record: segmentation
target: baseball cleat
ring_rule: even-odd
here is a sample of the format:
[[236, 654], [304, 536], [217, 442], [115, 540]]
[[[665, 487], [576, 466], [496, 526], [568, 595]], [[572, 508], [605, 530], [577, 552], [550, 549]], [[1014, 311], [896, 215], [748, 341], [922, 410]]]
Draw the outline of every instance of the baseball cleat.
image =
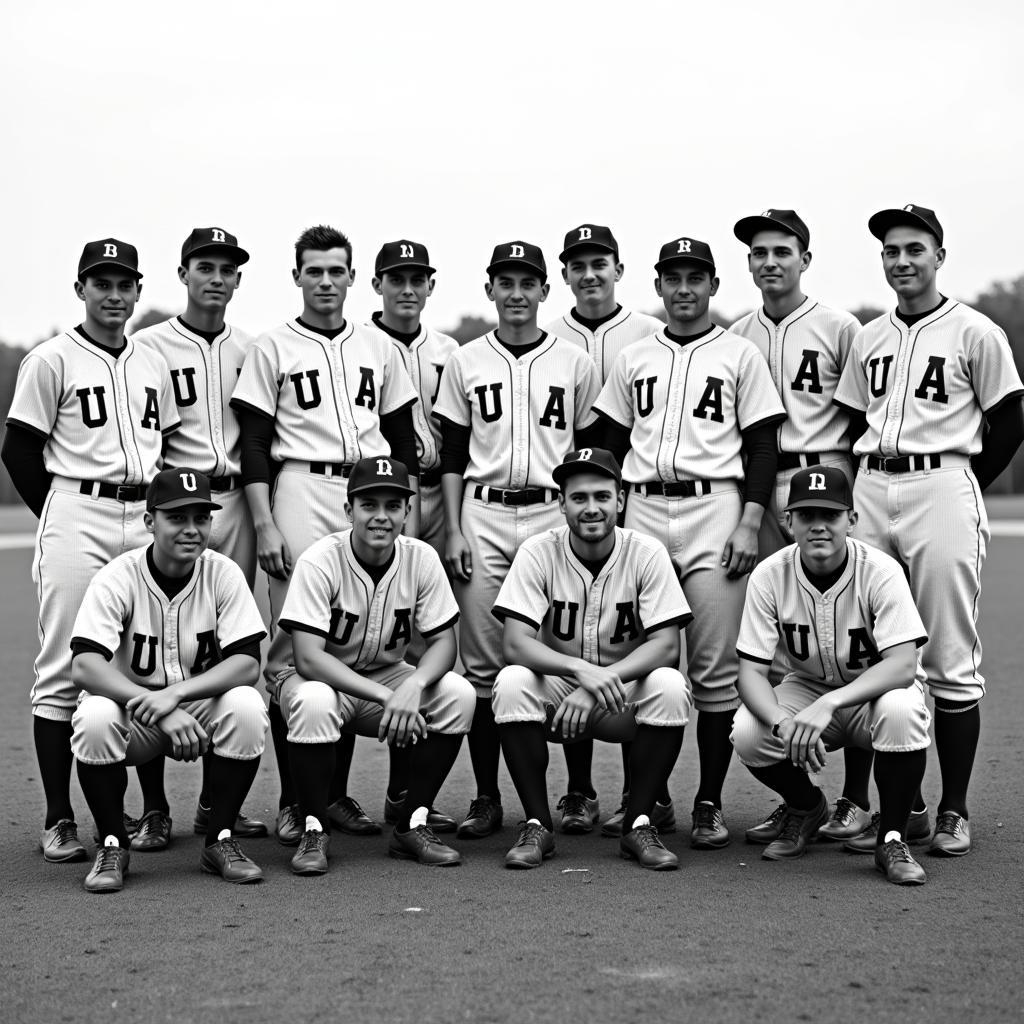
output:
[[724, 821], [722, 811], [706, 800], [695, 805], [692, 815], [691, 847], [695, 849], [721, 849], [728, 845], [732, 839]]
[[[670, 799], [667, 803], [655, 803], [650, 816], [651, 824], [655, 826], [661, 835], [675, 832], [677, 827], [673, 803]], [[622, 836], [623, 825], [628, 799], [628, 793], [623, 793], [621, 806], [601, 826], [600, 834], [607, 838], [618, 838]]]
[[203, 848], [200, 859], [200, 868], [203, 872], [220, 875], [225, 881], [237, 884], [248, 884], [263, 881], [263, 872], [255, 863], [242, 852], [235, 837], [228, 837]]
[[381, 826], [366, 815], [357, 801], [347, 795], [328, 805], [328, 818], [332, 826], [344, 833], [355, 836], [379, 835], [382, 831]]
[[927, 881], [926, 873], [911, 855], [908, 847], [902, 840], [894, 839], [876, 846], [874, 857], [876, 869], [884, 874], [889, 882], [898, 885], [921, 885]]
[[640, 825], [620, 838], [620, 856], [626, 860], [637, 860], [642, 867], [658, 871], [678, 869], [678, 857], [664, 846], [654, 825]]
[[[123, 822], [124, 830], [130, 840], [137, 832], [139, 827], [139, 819], [132, 818], [127, 812], [123, 812]], [[97, 846], [102, 844], [102, 839], [97, 829], [93, 834], [93, 841]]]
[[948, 811], [938, 814], [935, 831], [927, 852], [934, 856], [957, 857], [967, 855], [971, 849], [971, 839], [968, 820], [957, 812]]
[[138, 829], [135, 835], [131, 837], [130, 846], [133, 851], [142, 852], [156, 852], [166, 849], [169, 845], [171, 840], [172, 820], [169, 815], [159, 810], [154, 810], [145, 813], [139, 821]]
[[818, 830], [817, 836], [818, 840], [835, 841], [843, 841], [859, 836], [871, 822], [872, 818], [871, 812], [863, 809], [845, 797], [840, 797], [837, 801], [830, 817]]
[[328, 869], [329, 849], [329, 835], [319, 830], [307, 830], [301, 837], [296, 852], [293, 856], [290, 863], [292, 873], [305, 876], [320, 875], [327, 873]]
[[388, 856], [398, 859], [411, 859], [428, 866], [457, 866], [462, 862], [459, 852], [443, 844], [429, 826], [422, 825], [403, 833], [395, 829], [389, 842]]
[[528, 869], [540, 866], [544, 860], [552, 857], [555, 853], [554, 837], [553, 832], [537, 822], [520, 822], [517, 840], [505, 856], [505, 864], [507, 868], [518, 869]]
[[[238, 838], [262, 838], [268, 836], [268, 828], [264, 822], [254, 819], [250, 819], [245, 814], [239, 813], [232, 828], [232, 834]], [[198, 835], [205, 835], [208, 829], [211, 809], [204, 807], [201, 803], [197, 803], [193, 826], [194, 833]]]
[[[431, 807], [428, 811], [427, 825], [434, 833], [454, 833], [458, 825], [455, 819]], [[393, 826], [398, 824], [407, 791], [402, 791], [394, 801], [388, 794], [385, 795], [384, 812], [384, 823]]]
[[746, 842], [757, 845], [766, 845], [778, 838], [786, 811], [786, 804], [781, 802], [765, 820], [745, 831], [745, 838]]
[[829, 818], [829, 804], [823, 792], [816, 808], [806, 811], [798, 811], [787, 807], [778, 838], [764, 848], [761, 859], [776, 860], [785, 860], [798, 858], [804, 854], [808, 845], [820, 827]]
[[560, 829], [563, 833], [572, 834], [583, 834], [590, 833], [599, 820], [599, 802], [597, 798], [589, 798], [580, 792], [569, 792], [559, 800], [556, 808], [562, 812]]
[[459, 838], [466, 839], [484, 838], [500, 830], [503, 822], [503, 810], [500, 799], [495, 799], [488, 796], [479, 796], [472, 800], [469, 809], [466, 819], [458, 826], [457, 834]]
[[72, 819], [60, 819], [53, 827], [41, 830], [40, 837], [40, 848], [46, 861], [50, 863], [60, 863], [79, 862], [87, 859], [87, 852], [78, 838], [77, 825]]
[[129, 851], [122, 849], [116, 842], [111, 845], [103, 845], [97, 852], [93, 866], [84, 880], [83, 885], [86, 891], [100, 894], [118, 892], [123, 888], [124, 877], [128, 872], [130, 857]]
[[[873, 853], [878, 843], [878, 837], [880, 817], [879, 813], [875, 811], [872, 815], [869, 825], [858, 835], [843, 844], [843, 849], [850, 852], [868, 854]], [[905, 834], [905, 840], [908, 844], [917, 843], [928, 840], [931, 835], [929, 819], [927, 810], [911, 812]]]
[[297, 845], [302, 837], [303, 829], [298, 804], [292, 804], [279, 809], [276, 819], [274, 831], [279, 844], [289, 847]]

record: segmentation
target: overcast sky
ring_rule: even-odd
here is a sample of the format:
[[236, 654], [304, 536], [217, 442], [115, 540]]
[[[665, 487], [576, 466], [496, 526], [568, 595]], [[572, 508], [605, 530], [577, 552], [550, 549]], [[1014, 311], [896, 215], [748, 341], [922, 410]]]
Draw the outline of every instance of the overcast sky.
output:
[[82, 319], [72, 286], [82, 242], [111, 235], [137, 244], [145, 277], [142, 308], [180, 309], [184, 296], [175, 274], [181, 242], [193, 226], [225, 226], [253, 254], [228, 318], [254, 332], [295, 315], [301, 308], [290, 275], [295, 235], [310, 223], [330, 222], [354, 240], [357, 278], [345, 311], [361, 320], [377, 308], [371, 286], [373, 256], [382, 242], [404, 236], [426, 242], [439, 275], [426, 318], [443, 328], [465, 313], [488, 314], [482, 281], [493, 244], [521, 237], [542, 245], [556, 277], [543, 315], [564, 312], [572, 298], [556, 273], [563, 233], [584, 220], [612, 225], [626, 265], [619, 301], [645, 310], [656, 307], [652, 266], [661, 243], [684, 233], [711, 242], [722, 279], [717, 308], [731, 315], [757, 302], [732, 225], [740, 217], [772, 206], [796, 208], [811, 227], [814, 261], [805, 279], [807, 292], [833, 305], [890, 304], [866, 218], [878, 208], [915, 203], [936, 208], [946, 229], [948, 261], [939, 282], [946, 293], [969, 299], [991, 282], [1024, 274], [1017, 234], [1023, 221], [1021, 21], [1018, 3], [698, 3], [621, 1], [478, 3], [283, 3], [258, 0], [99, 5], [54, 0], [6, 4], [0, 80], [0, 204], [0, 339], [25, 344]]

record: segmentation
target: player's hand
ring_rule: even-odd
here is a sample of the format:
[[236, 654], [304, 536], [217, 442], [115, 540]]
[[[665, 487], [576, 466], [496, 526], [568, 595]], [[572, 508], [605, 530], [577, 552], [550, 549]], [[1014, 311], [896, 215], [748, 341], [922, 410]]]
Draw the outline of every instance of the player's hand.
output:
[[[786, 743], [787, 755], [793, 764], [803, 768], [810, 773], [818, 773], [825, 765], [826, 750], [821, 736], [832, 720], [833, 714], [832, 710], [828, 705], [815, 701], [792, 718], [792, 731]], [[782, 737], [782, 726], [778, 731]]]
[[178, 707], [157, 722], [155, 727], [169, 738], [171, 749], [171, 754], [174, 759], [188, 762], [197, 760], [208, 749], [209, 743], [207, 735], [195, 718], [182, 709]]
[[448, 568], [453, 577], [463, 581], [468, 581], [472, 574], [472, 557], [469, 546], [462, 532], [454, 532], [449, 535], [446, 542], [445, 559]]
[[179, 701], [174, 688], [166, 687], [160, 690], [151, 691], [133, 698], [126, 703], [126, 708], [131, 716], [143, 726], [152, 726], [169, 714], [178, 707]]
[[626, 701], [625, 687], [620, 677], [608, 668], [583, 662], [574, 674], [574, 680], [583, 689], [593, 696], [599, 706], [609, 713], [614, 714], [620, 713], [625, 707]]
[[262, 528], [257, 530], [257, 554], [260, 567], [269, 575], [277, 579], [287, 579], [290, 575], [292, 567], [292, 560], [289, 548], [281, 532], [277, 529], [276, 525], [271, 523]]
[[726, 543], [722, 555], [721, 565], [727, 569], [727, 575], [729, 579], [736, 579], [750, 572], [756, 563], [758, 551], [758, 531], [750, 527], [740, 523], [733, 532]]
[[581, 687], [571, 692], [561, 703], [551, 719], [551, 731], [556, 734], [561, 726], [562, 738], [571, 740], [582, 734], [586, 729], [593, 711], [597, 705], [596, 697]]
[[426, 722], [419, 710], [422, 692], [419, 686], [410, 678], [402, 682], [390, 695], [383, 705], [383, 713], [378, 732], [378, 739], [401, 748], [427, 736]]

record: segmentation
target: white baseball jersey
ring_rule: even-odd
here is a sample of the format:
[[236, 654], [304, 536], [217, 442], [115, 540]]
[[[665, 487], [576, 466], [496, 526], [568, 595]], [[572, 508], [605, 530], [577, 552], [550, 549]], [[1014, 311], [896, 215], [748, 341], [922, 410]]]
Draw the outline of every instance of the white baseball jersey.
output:
[[372, 321], [366, 324], [383, 342], [393, 346], [400, 357], [418, 395], [418, 403], [412, 408], [417, 441], [417, 452], [421, 472], [440, 468], [440, 448], [441, 438], [439, 425], [432, 415], [434, 404], [438, 396], [443, 369], [449, 358], [460, 347], [455, 339], [422, 325], [414, 340], [408, 346], [394, 338]]
[[864, 671], [881, 660], [881, 651], [912, 640], [919, 648], [928, 638], [902, 569], [894, 559], [866, 543], [847, 538], [848, 562], [839, 580], [823, 594], [807, 580], [797, 544], [790, 545], [770, 556], [753, 570], [749, 580], [736, 651], [743, 657], [770, 665], [778, 647], [787, 671], [801, 679], [838, 688], [856, 680]]
[[390, 455], [390, 447], [380, 430], [379, 419], [416, 401], [416, 392], [395, 348], [381, 345], [376, 332], [349, 321], [343, 332], [332, 341], [292, 320], [258, 337], [249, 349], [231, 400], [233, 405], [251, 409], [275, 420], [275, 431], [270, 453], [275, 462], [292, 459], [352, 464], [365, 456]]
[[564, 338], [585, 349], [596, 365], [601, 383], [605, 382], [617, 357], [627, 346], [656, 332], [664, 326], [663, 322], [652, 316], [620, 308], [614, 316], [593, 330], [575, 317], [572, 310], [544, 328], [549, 333]]
[[133, 338], [137, 344], [149, 347], [162, 355], [169, 368], [174, 398], [182, 426], [167, 443], [166, 461], [169, 466], [194, 468], [210, 476], [238, 476], [240, 472], [239, 428], [236, 416], [229, 403], [240, 374], [246, 352], [252, 340], [250, 336], [227, 324], [211, 343], [190, 330], [176, 317], [136, 333]]
[[601, 387], [594, 364], [580, 347], [549, 334], [538, 347], [518, 357], [502, 345], [491, 332], [453, 352], [443, 372], [440, 390], [432, 414], [471, 429], [466, 479], [491, 486], [515, 489], [530, 487], [554, 488], [552, 470], [574, 446], [574, 430], [591, 425], [596, 418], [590, 408]]
[[859, 328], [859, 322], [849, 313], [831, 308], [808, 298], [777, 325], [760, 308], [737, 321], [728, 330], [753, 342], [767, 361], [771, 376], [788, 416], [778, 427], [778, 451], [800, 454], [848, 450], [848, 417], [832, 401], [855, 334]]
[[223, 653], [238, 645], [260, 640], [267, 635], [258, 608], [239, 567], [227, 557], [207, 549], [196, 562], [188, 585], [173, 598], [168, 598], [155, 581], [147, 563], [147, 545], [121, 555], [97, 572], [86, 592], [72, 631], [72, 644], [84, 643], [101, 650], [121, 673], [140, 686], [156, 690], [198, 675], [223, 660]]
[[55, 476], [137, 486], [148, 483], [158, 470], [163, 436], [179, 429], [179, 419], [173, 398], [167, 364], [160, 355], [128, 338], [118, 356], [86, 339], [72, 329], [30, 350], [21, 364], [7, 420], [48, 439], [43, 452], [45, 469]]
[[643, 644], [655, 629], [685, 626], [692, 616], [666, 550], [658, 541], [634, 531], [615, 528], [615, 549], [595, 578], [573, 552], [567, 525], [529, 538], [519, 549], [492, 610], [498, 619], [518, 618], [538, 629], [538, 637], [545, 645], [562, 654], [599, 665], [613, 665]]
[[396, 540], [394, 557], [383, 578], [376, 585], [357, 560], [351, 546], [351, 529], [328, 535], [308, 548], [296, 561], [278, 625], [289, 633], [299, 628], [327, 639], [327, 651], [358, 673], [401, 662], [415, 631], [426, 638], [456, 624], [460, 613], [437, 552], [424, 542], [400, 535]]
[[867, 414], [867, 431], [855, 442], [854, 453], [887, 457], [948, 452], [974, 456], [982, 449], [983, 414], [1024, 391], [1005, 333], [986, 316], [955, 300], [947, 300], [933, 313], [909, 327], [891, 312], [863, 326], [854, 339], [850, 355], [835, 395], [835, 402]]
[[628, 347], [617, 360], [593, 408], [631, 430], [631, 448], [624, 461], [623, 478], [633, 482], [675, 481], [681, 479], [740, 480], [743, 476], [741, 432], [751, 427], [783, 418], [786, 413], [772, 383], [766, 363], [752, 342], [717, 327], [709, 334], [681, 346], [662, 331]]

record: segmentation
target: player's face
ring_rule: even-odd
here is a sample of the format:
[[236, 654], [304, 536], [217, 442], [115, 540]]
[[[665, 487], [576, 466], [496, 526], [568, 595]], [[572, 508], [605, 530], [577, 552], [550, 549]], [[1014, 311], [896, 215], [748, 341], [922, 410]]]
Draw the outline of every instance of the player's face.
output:
[[763, 294], [783, 296], [791, 293], [799, 288], [801, 276], [810, 263], [811, 255], [808, 251], [801, 253], [798, 241], [795, 236], [777, 231], [762, 231], [753, 237], [748, 258], [748, 266], [755, 284]]
[[602, 474], [579, 473], [569, 477], [565, 484], [565, 489], [559, 495], [559, 504], [571, 533], [585, 544], [596, 545], [610, 535], [615, 528], [618, 516], [624, 506], [624, 492], [616, 487], [614, 480]]
[[84, 303], [88, 318], [106, 328], [115, 329], [122, 327], [131, 318], [141, 291], [141, 282], [131, 275], [101, 269], [97, 272], [90, 273], [84, 282], [75, 281], [75, 292]]
[[208, 545], [212, 524], [212, 512], [203, 506], [186, 506], [172, 509], [156, 509], [151, 513], [147, 512], [144, 517], [145, 525], [154, 536], [154, 559], [161, 568], [172, 566], [185, 572], [197, 560]]
[[379, 278], [372, 279], [375, 292], [382, 297], [384, 309], [392, 316], [401, 319], [411, 319], [418, 318], [434, 288], [434, 279], [421, 269], [412, 268], [407, 270], [388, 271]]
[[909, 300], [928, 294], [935, 286], [936, 275], [945, 258], [945, 249], [938, 246], [937, 240], [930, 232], [909, 226], [898, 226], [889, 230], [886, 234], [882, 252], [882, 263], [887, 282], [900, 299]]
[[293, 278], [297, 286], [301, 288], [306, 307], [323, 316], [329, 316], [343, 309], [349, 286], [354, 282], [355, 272], [348, 267], [348, 251], [339, 247], [326, 251], [308, 250], [303, 253], [301, 270], [293, 270]]
[[346, 503], [346, 512], [352, 522], [353, 534], [353, 545], [357, 553], [373, 554], [379, 556], [388, 552], [402, 531], [409, 509], [409, 499], [403, 493], [387, 488], [362, 492], [355, 495], [350, 503]]
[[500, 269], [485, 287], [487, 296], [494, 303], [500, 323], [515, 326], [526, 325], [536, 320], [540, 303], [546, 299], [549, 291], [549, 284], [545, 282], [534, 272], [527, 269]]
[[568, 262], [562, 271], [563, 278], [579, 304], [586, 306], [600, 306], [614, 300], [615, 285], [621, 279], [624, 269], [623, 263], [617, 261], [614, 255], [606, 250], [581, 248], [573, 251]]
[[837, 568], [842, 561], [845, 553], [845, 544], [847, 536], [858, 519], [855, 511], [808, 507], [795, 509], [786, 513], [786, 519], [804, 561], [809, 567], [820, 572], [827, 572]]
[[179, 278], [186, 286], [190, 303], [193, 307], [211, 312], [222, 311], [230, 301], [241, 279], [241, 273], [235, 263], [225, 256], [214, 252], [189, 259], [188, 267], [179, 267]]
[[708, 314], [711, 297], [718, 291], [719, 279], [711, 275], [710, 271], [697, 264], [681, 262], [669, 265], [662, 271], [655, 283], [656, 290], [662, 299], [669, 318], [679, 323], [688, 323], [699, 320]]

